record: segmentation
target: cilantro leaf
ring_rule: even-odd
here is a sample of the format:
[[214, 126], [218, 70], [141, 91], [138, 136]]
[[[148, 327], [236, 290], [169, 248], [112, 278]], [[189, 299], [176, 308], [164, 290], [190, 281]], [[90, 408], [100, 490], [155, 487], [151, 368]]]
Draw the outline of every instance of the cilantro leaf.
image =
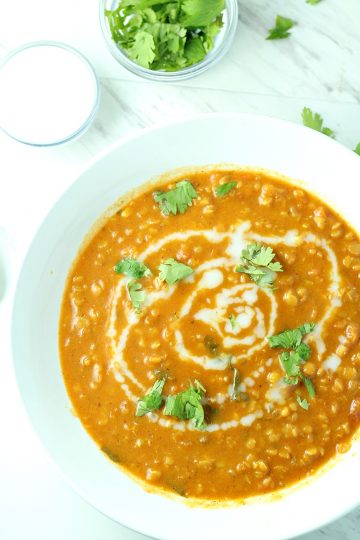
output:
[[242, 272], [248, 274], [253, 281], [260, 287], [267, 287], [271, 288], [273, 286], [275, 278], [275, 273], [284, 271], [280, 262], [272, 262], [275, 257], [275, 254], [271, 248], [257, 243], [252, 243], [247, 246], [247, 248], [242, 251], [241, 260], [241, 264], [236, 269], [237, 272]]
[[192, 420], [194, 427], [201, 430], [206, 427], [204, 409], [202, 404], [202, 400], [206, 391], [199, 381], [195, 380], [195, 386], [190, 385], [190, 388], [174, 396], [169, 396], [166, 401], [164, 413], [165, 415], [174, 416], [182, 420]]
[[130, 277], [135, 278], [139, 278], [151, 276], [152, 274], [151, 270], [143, 263], [136, 260], [132, 258], [125, 258], [120, 261], [115, 265], [114, 269], [116, 273], [120, 274], [124, 274]]
[[185, 56], [190, 63], [193, 64], [200, 62], [206, 55], [206, 52], [202, 38], [196, 36], [187, 41], [184, 51]]
[[286, 351], [280, 355], [280, 360], [281, 364], [285, 371], [286, 375], [285, 380], [284, 378], [285, 383], [290, 385], [294, 385], [298, 384], [301, 373], [301, 368], [302, 360], [299, 354], [295, 351], [290, 352]]
[[216, 17], [225, 9], [225, 0], [183, 0], [182, 5], [182, 11], [184, 15], [182, 21], [183, 25], [187, 27], [205, 27], [211, 24]]
[[139, 313], [144, 302], [146, 296], [141, 284], [135, 279], [133, 279], [128, 283], [127, 287], [130, 299], [134, 307], [136, 312]]
[[304, 126], [308, 127], [326, 135], [332, 138], [335, 138], [335, 134], [334, 131], [327, 127], [323, 126], [324, 121], [319, 113], [314, 113], [310, 108], [304, 107], [302, 114], [302, 118]]
[[159, 278], [164, 281], [171, 285], [193, 274], [194, 270], [190, 267], [184, 264], [179, 262], [172, 258], [170, 258], [161, 263], [158, 267], [160, 271]]
[[140, 398], [137, 404], [136, 412], [136, 416], [142, 416], [149, 412], [154, 410], [158, 410], [161, 406], [164, 399], [162, 395], [162, 391], [166, 381], [165, 377], [155, 382], [153, 386], [146, 394], [146, 395]]
[[154, 199], [157, 204], [158, 203], [163, 214], [167, 216], [171, 214], [175, 215], [179, 213], [183, 214], [192, 203], [193, 199], [197, 198], [198, 196], [196, 191], [192, 184], [188, 180], [184, 180], [177, 183], [175, 188], [172, 189], [167, 192], [154, 192]]
[[238, 323], [235, 315], [233, 314], [232, 313], [229, 317], [229, 319], [231, 326], [232, 330], [236, 330]]
[[301, 345], [305, 345], [308, 347], [305, 343], [301, 343], [304, 336], [313, 331], [316, 325], [313, 323], [305, 323], [305, 324], [297, 328], [291, 330], [289, 329], [268, 338], [269, 343], [271, 348], [276, 348], [278, 347], [286, 349], [297, 349]]
[[225, 182], [227, 183], [220, 184], [220, 185], [216, 187], [215, 192], [217, 197], [223, 197], [229, 193], [237, 184], [237, 182]]
[[287, 38], [291, 35], [289, 31], [296, 23], [292, 19], [288, 18], [278, 15], [275, 22], [275, 27], [269, 30], [269, 34], [266, 39], [268, 40], [281, 39]]
[[239, 394], [240, 377], [237, 368], [234, 368], [233, 373], [233, 379], [231, 391], [231, 400], [236, 400]]
[[305, 410], [308, 410], [310, 405], [306, 398], [304, 398], [302, 399], [300, 395], [297, 395], [297, 401], [300, 406], [301, 407]]
[[356, 154], [360, 155], [360, 141], [355, 148], [354, 151]]
[[143, 67], [148, 68], [153, 61], [155, 57], [155, 44], [153, 36], [150, 33], [143, 30], [139, 30], [135, 35], [134, 41], [131, 47], [127, 48], [127, 53], [130, 59], [134, 61]]
[[307, 3], [311, 5], [315, 5], [318, 4], [321, 0], [306, 0], [306, 4]]

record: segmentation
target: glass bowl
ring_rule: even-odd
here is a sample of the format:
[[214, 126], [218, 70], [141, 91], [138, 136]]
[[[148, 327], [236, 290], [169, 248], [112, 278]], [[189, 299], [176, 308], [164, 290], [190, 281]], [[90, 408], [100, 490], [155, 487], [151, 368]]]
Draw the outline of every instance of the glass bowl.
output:
[[231, 45], [235, 35], [238, 19], [238, 5], [237, 0], [226, 0], [226, 7], [223, 16], [224, 25], [221, 31], [215, 39], [214, 47], [201, 62], [179, 70], [170, 72], [164, 71], [157, 71], [142, 67], [130, 59], [113, 40], [111, 34], [108, 22], [105, 14], [105, 10], [111, 10], [117, 7], [118, 0], [100, 0], [99, 5], [99, 11], [101, 28], [108, 48], [114, 58], [124, 67], [133, 73], [144, 78], [154, 81], [173, 82], [188, 79], [203, 73], [216, 63], [221, 60], [228, 51]]

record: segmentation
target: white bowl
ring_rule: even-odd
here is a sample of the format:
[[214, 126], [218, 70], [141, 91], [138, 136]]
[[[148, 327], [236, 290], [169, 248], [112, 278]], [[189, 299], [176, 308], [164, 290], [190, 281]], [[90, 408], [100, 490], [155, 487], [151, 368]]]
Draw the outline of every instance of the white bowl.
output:
[[243, 506], [223, 508], [191, 508], [175, 500], [146, 492], [105, 458], [70, 411], [71, 406], [64, 386], [58, 358], [58, 326], [59, 308], [66, 274], [84, 236], [97, 217], [122, 194], [154, 175], [176, 167], [225, 162], [271, 169], [301, 181], [336, 208], [360, 231], [360, 213], [358, 207], [360, 188], [360, 158], [329, 138], [307, 128], [270, 118], [248, 115], [208, 115], [142, 132], [137, 136], [121, 141], [93, 162], [55, 205], [40, 228], [28, 252], [18, 283], [13, 312], [13, 353], [18, 385], [35, 430], [54, 461], [77, 492], [94, 507], [127, 527], [160, 539], [206, 538], [212, 540], [237, 536], [251, 540], [274, 540], [287, 539], [320, 526], [347, 512], [360, 503], [360, 492], [357, 480], [360, 476], [360, 445], [356, 443], [348, 454], [325, 473], [289, 492], [285, 497], [264, 498]]

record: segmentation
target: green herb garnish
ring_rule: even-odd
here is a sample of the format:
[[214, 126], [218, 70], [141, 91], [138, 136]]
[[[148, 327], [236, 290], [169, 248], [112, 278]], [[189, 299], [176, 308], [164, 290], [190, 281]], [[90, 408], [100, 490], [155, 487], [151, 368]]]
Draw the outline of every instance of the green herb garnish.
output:
[[139, 313], [144, 302], [146, 297], [145, 292], [142, 287], [142, 286], [139, 282], [134, 279], [129, 282], [127, 286], [130, 299], [134, 307], [136, 312]]
[[308, 410], [310, 406], [310, 405], [307, 399], [305, 398], [302, 399], [300, 395], [297, 395], [297, 401], [300, 406], [301, 407], [305, 410]]
[[239, 394], [240, 377], [237, 368], [234, 368], [233, 371], [233, 379], [231, 391], [231, 400], [235, 400], [238, 398]]
[[297, 349], [301, 345], [307, 345], [304, 343], [302, 343], [302, 338], [309, 333], [313, 331], [316, 325], [313, 323], [305, 323], [305, 324], [297, 328], [290, 330], [286, 330], [276, 335], [272, 336], [268, 338], [271, 348], [276, 348], [278, 347], [286, 349]]
[[302, 365], [309, 359], [311, 352], [311, 348], [302, 340], [304, 336], [313, 331], [316, 325], [313, 323], [307, 323], [292, 330], [286, 330], [278, 334], [268, 338], [269, 342], [271, 348], [277, 348], [290, 349], [280, 354], [280, 362], [286, 374], [284, 378], [284, 382], [289, 385], [296, 385], [303, 382], [311, 399], [315, 398], [315, 389], [310, 379], [304, 376], [302, 369]]
[[119, 274], [124, 274], [130, 277], [135, 278], [139, 278], [151, 276], [152, 274], [151, 270], [143, 263], [136, 260], [132, 258], [126, 258], [116, 263], [114, 268], [115, 272]]
[[198, 197], [197, 193], [192, 184], [188, 180], [184, 180], [177, 183], [175, 188], [172, 189], [167, 192], [154, 192], [154, 200], [158, 203], [163, 214], [167, 216], [171, 214], [175, 215], [179, 213], [183, 214], [192, 204], [192, 200]]
[[193, 274], [194, 270], [190, 267], [184, 264], [179, 262], [172, 258], [170, 258], [161, 263], [158, 267], [160, 271], [159, 278], [164, 281], [171, 285], [179, 281], [184, 279], [192, 274]]
[[354, 151], [354, 152], [360, 156], [360, 141], [355, 148]]
[[308, 127], [326, 135], [332, 138], [335, 138], [335, 134], [334, 131], [327, 127], [323, 126], [324, 121], [319, 113], [314, 113], [310, 108], [304, 107], [302, 114], [302, 118], [304, 126]]
[[200, 62], [214, 48], [214, 39], [223, 26], [222, 13], [225, 8], [225, 0], [119, 0], [117, 9], [104, 11], [108, 21], [112, 39], [129, 58], [143, 67], [154, 70], [176, 71]]
[[311, 5], [315, 5], [319, 3], [320, 3], [321, 0], [306, 0], [306, 4], [307, 3]]
[[229, 320], [231, 325], [232, 330], [236, 330], [236, 329], [238, 325], [237, 319], [236, 318], [234, 314], [232, 314], [229, 316]]
[[241, 264], [236, 269], [237, 272], [242, 272], [248, 274], [253, 281], [260, 287], [270, 288], [274, 285], [275, 273], [284, 271], [280, 262], [272, 262], [275, 257], [275, 254], [271, 248], [257, 243], [252, 243], [247, 246], [247, 248], [242, 251], [241, 258]]
[[193, 387], [191, 384], [190, 388], [174, 396], [169, 396], [166, 401], [164, 413], [165, 415], [174, 416], [182, 420], [192, 420], [194, 427], [201, 430], [206, 427], [204, 409], [202, 404], [202, 400], [206, 392], [205, 388], [201, 384], [198, 380], [195, 380]]
[[217, 197], [223, 197], [227, 195], [237, 184], [237, 182], [225, 182], [227, 183], [220, 184], [220, 185], [216, 187], [215, 192]]
[[288, 18], [278, 15], [275, 22], [275, 27], [269, 30], [269, 34], [266, 39], [269, 40], [282, 39], [286, 38], [290, 36], [289, 30], [296, 24], [292, 19]]
[[160, 409], [164, 399], [162, 395], [162, 391], [166, 381], [165, 377], [155, 382], [152, 388], [148, 391], [146, 395], [140, 398], [137, 404], [136, 412], [136, 416], [142, 416], [152, 411]]

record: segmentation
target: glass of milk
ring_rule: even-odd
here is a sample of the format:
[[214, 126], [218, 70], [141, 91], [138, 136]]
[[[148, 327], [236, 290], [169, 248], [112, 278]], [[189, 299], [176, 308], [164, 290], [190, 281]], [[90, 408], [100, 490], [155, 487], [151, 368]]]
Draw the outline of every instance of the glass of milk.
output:
[[54, 146], [74, 139], [86, 131], [95, 117], [99, 105], [100, 91], [99, 82], [92, 66], [84, 56], [73, 48], [58, 42], [43, 41], [30, 43], [16, 49], [6, 56], [0, 65], [0, 128], [8, 135], [20, 142], [36, 146]]

